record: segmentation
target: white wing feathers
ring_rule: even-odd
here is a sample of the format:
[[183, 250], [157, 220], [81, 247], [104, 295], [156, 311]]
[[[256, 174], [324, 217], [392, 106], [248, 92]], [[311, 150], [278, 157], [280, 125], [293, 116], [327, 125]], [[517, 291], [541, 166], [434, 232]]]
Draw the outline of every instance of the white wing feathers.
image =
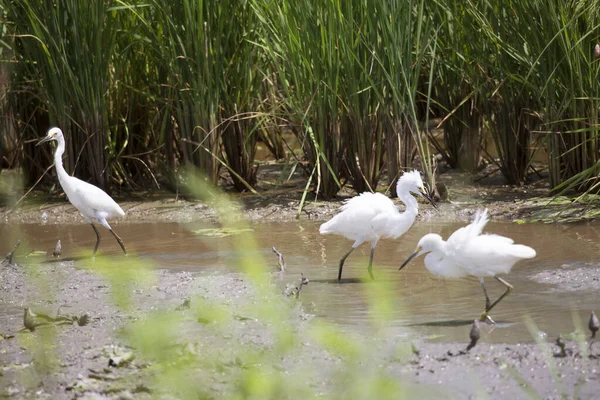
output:
[[470, 237], [474, 237], [479, 235], [482, 233], [485, 226], [489, 221], [488, 212], [487, 208], [482, 211], [481, 210], [477, 210], [475, 218], [473, 223], [471, 224], [472, 230], [470, 233]]
[[[387, 197], [379, 193], [372, 193], [366, 192], [347, 200], [340, 208], [341, 212], [320, 226], [320, 234], [326, 234], [335, 233], [340, 234], [350, 239], [357, 240], [359, 237], [367, 235], [371, 230], [375, 231], [382, 228], [386, 223], [389, 215], [400, 214], [393, 202]], [[371, 229], [364, 229], [368, 227]]]
[[[100, 212], [104, 213], [106, 218], [117, 215], [121, 216], [125, 215], [124, 211], [121, 208], [111, 197], [102, 190], [95, 186], [82, 181], [81, 180], [75, 190], [76, 196], [80, 198], [86, 209], [86, 214], [93, 212], [95, 213]], [[75, 201], [73, 203], [83, 214], [83, 211]], [[96, 215], [87, 215], [91, 217]]]
[[472, 239], [482, 234], [485, 225], [489, 222], [488, 211], [486, 208], [484, 211], [479, 210], [476, 212], [475, 217], [472, 223], [455, 231], [447, 240], [448, 248], [453, 250], [452, 253], [457, 253]]

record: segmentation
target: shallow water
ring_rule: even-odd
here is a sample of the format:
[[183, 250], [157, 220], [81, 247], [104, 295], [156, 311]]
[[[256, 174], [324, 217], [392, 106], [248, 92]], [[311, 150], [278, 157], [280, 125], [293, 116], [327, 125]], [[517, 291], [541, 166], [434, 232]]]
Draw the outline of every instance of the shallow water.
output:
[[[551, 338], [574, 331], [574, 320], [586, 326], [590, 310], [598, 307], [597, 290], [563, 290], [549, 284], [535, 282], [531, 277], [541, 271], [600, 267], [598, 256], [600, 252], [600, 225], [521, 225], [506, 223], [488, 223], [486, 232], [504, 235], [536, 249], [538, 256], [534, 259], [518, 263], [504, 278], [515, 286], [514, 292], [499, 304], [490, 315], [499, 323], [494, 330], [486, 329], [482, 339], [488, 342], [511, 343], [534, 341], [533, 337], [523, 320], [528, 317]], [[275, 281], [283, 288], [286, 283], [296, 283], [302, 271], [311, 282], [303, 290], [301, 298], [308, 311], [323, 319], [336, 323], [346, 331], [372, 331], [372, 318], [365, 292], [371, 290], [376, 297], [384, 295], [377, 285], [365, 280], [369, 246], [365, 243], [347, 259], [341, 284], [336, 281], [339, 258], [350, 249], [352, 242], [341, 237], [318, 235], [318, 222], [297, 222], [254, 224], [253, 228], [260, 252], [273, 271], [277, 271], [277, 258], [270, 249], [274, 246], [283, 253], [288, 267], [284, 275], [275, 274]], [[388, 319], [387, 334], [401, 337], [417, 335], [440, 341], [466, 341], [472, 320], [480, 314], [484, 305], [484, 297], [476, 277], [451, 280], [435, 279], [424, 267], [422, 257], [414, 260], [401, 272], [396, 270], [413, 250], [419, 238], [429, 232], [439, 233], [445, 238], [463, 224], [421, 221], [399, 240], [382, 240], [376, 247], [374, 269], [376, 281], [390, 283], [393, 306], [391, 311], [381, 311], [378, 315]], [[201, 224], [146, 223], [142, 224], [117, 224], [113, 226], [123, 239], [130, 253], [149, 261], [157, 268], [204, 273], [224, 273], [238, 270], [239, 258], [233, 249], [234, 237], [210, 238], [196, 236], [190, 231], [207, 227]], [[0, 223], [0, 255], [8, 252], [17, 237], [25, 242], [17, 254], [24, 254], [28, 248], [47, 251], [50, 256], [58, 238], [63, 242], [63, 260], [91, 253], [96, 238], [89, 225], [20, 225], [16, 227]], [[98, 254], [120, 255], [121, 251], [113, 237], [100, 226], [102, 238]], [[493, 279], [486, 279], [488, 291], [493, 301], [505, 288]], [[0, 314], [20, 312], [20, 308], [7, 308], [0, 304]]]

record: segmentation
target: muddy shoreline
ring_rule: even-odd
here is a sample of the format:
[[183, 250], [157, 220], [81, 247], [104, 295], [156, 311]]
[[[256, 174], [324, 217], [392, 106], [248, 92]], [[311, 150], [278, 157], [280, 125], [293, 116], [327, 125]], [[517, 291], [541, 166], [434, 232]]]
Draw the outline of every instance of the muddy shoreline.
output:
[[[450, 170], [440, 175], [438, 179], [447, 188], [448, 198], [439, 203], [440, 210], [433, 213], [435, 218], [446, 221], [468, 222], [477, 209], [487, 207], [494, 220], [515, 221], [521, 223], [570, 223], [594, 220], [600, 217], [600, 196], [589, 195], [578, 201], [576, 196], [552, 198], [546, 179], [539, 179], [522, 186], [507, 185], [497, 171], [492, 175], [488, 168], [474, 175]], [[261, 173], [258, 194], [226, 191], [238, 205], [238, 216], [248, 221], [266, 221], [325, 220], [334, 215], [345, 200], [357, 194], [350, 188], [344, 187], [333, 200], [327, 201], [312, 193], [308, 194], [302, 209], [300, 207], [305, 181], [296, 173], [295, 178], [286, 184], [274, 185], [280, 171], [277, 167]], [[133, 193], [125, 197], [113, 196], [127, 214], [125, 218], [112, 220], [112, 224], [147, 222], [176, 222], [187, 223], [197, 221], [218, 222], [215, 210], [204, 202], [188, 199], [184, 196], [163, 192], [150, 191]], [[16, 207], [0, 206], [0, 211], [5, 223], [39, 223], [44, 220], [48, 223], [81, 223], [85, 222], [76, 210], [70, 205], [61, 192], [54, 197], [35, 190]], [[421, 201], [422, 210], [432, 213], [432, 207]], [[382, 186], [378, 190], [385, 193], [386, 187]], [[402, 208], [399, 199], [392, 199]]]
[[[87, 260], [44, 263], [29, 269], [21, 264], [4, 267], [0, 272], [1, 281], [0, 302], [5, 306], [20, 310], [25, 306], [52, 314], [62, 305], [61, 313], [76, 315], [88, 314], [90, 318], [88, 325], [67, 324], [50, 328], [42, 326], [31, 332], [23, 329], [23, 318], [21, 314], [4, 317], [0, 342], [1, 380], [0, 397], [20, 399], [43, 398], [63, 399], [80, 398], [154, 398], [162, 393], [156, 382], [152, 363], [138, 353], [123, 336], [122, 329], [141, 320], [149, 313], [166, 310], [186, 320], [193, 316], [196, 302], [215, 305], [231, 312], [225, 333], [217, 329], [204, 329], [215, 322], [209, 321], [194, 325], [175, 337], [170, 349], [182, 358], [187, 350], [208, 347], [225, 349], [233, 342], [267, 350], [275, 345], [273, 330], [249, 304], [286, 301], [291, 311], [285, 322], [302, 340], [293, 356], [276, 361], [278, 368], [287, 369], [293, 374], [304, 364], [318, 369], [319, 381], [312, 382], [320, 393], [332, 395], [336, 388], [334, 371], [338, 371], [345, 358], [326, 350], [312, 339], [309, 332], [314, 316], [305, 312], [296, 300], [283, 294], [282, 283], [294, 283], [295, 277], [273, 274], [268, 297], [258, 294], [249, 279], [242, 274], [211, 275], [156, 271], [155, 280], [148, 284], [132, 284], [126, 288], [131, 295], [131, 305], [125, 310], [116, 306], [112, 286], [96, 271], [90, 270]], [[588, 349], [586, 338], [565, 338], [566, 347], [563, 356], [551, 338], [539, 338], [541, 344], [523, 343], [514, 345], [479, 343], [469, 352], [464, 351], [467, 343], [440, 343], [423, 338], [409, 341], [376, 335], [359, 338], [371, 349], [377, 371], [401, 382], [409, 393], [443, 394], [445, 398], [481, 397], [484, 393], [491, 398], [522, 397], [535, 394], [543, 398], [595, 398], [600, 384], [600, 343]], [[203, 373], [206, 382], [214, 382], [205, 392], [211, 397], [218, 398], [231, 391], [231, 382], [219, 379], [223, 366], [214, 365]], [[36, 351], [35, 342], [49, 339], [44, 332], [50, 329], [57, 345], [40, 353]], [[229, 364], [227, 351], [218, 353], [229, 374], [235, 376], [244, 365]], [[114, 361], [120, 357], [132, 360], [117, 366]], [[32, 359], [46, 366], [47, 370], [34, 367]], [[32, 285], [42, 289], [33, 293]], [[41, 282], [51, 283], [46, 288]]]
[[[124, 329], [158, 311], [165, 310], [184, 321], [170, 348], [177, 360], [197, 357], [203, 350], [214, 357], [214, 362], [198, 370], [203, 384], [202, 393], [210, 398], [226, 397], [234, 391], [232, 380], [222, 376], [241, 377], [248, 369], [243, 355], [226, 351], [233, 342], [268, 353], [277, 346], [272, 323], [256, 310], [258, 304], [287, 304], [285, 325], [300, 339], [291, 355], [270, 360], [269, 368], [304, 377], [312, 392], [327, 396], [340, 395], [339, 375], [346, 358], [319, 343], [310, 332], [320, 320], [292, 296], [285, 296], [286, 285], [294, 285], [299, 278], [282, 272], [267, 274], [268, 291], [259, 293], [249, 277], [240, 273], [204, 273], [145, 271], [149, 279], [145, 283], [131, 282], [121, 287], [125, 300], [118, 295], [109, 273], [95, 267], [85, 258], [33, 261], [17, 256], [16, 264], [0, 266], [0, 365], [0, 398], [105, 399], [154, 398], [163, 397], [154, 362], [132, 345]], [[369, 348], [360, 367], [402, 383], [407, 395], [442, 396], [446, 398], [489, 397], [595, 398], [600, 387], [600, 344], [587, 348], [588, 331], [565, 337], [566, 349], [563, 355], [550, 337], [532, 338], [531, 342], [515, 344], [488, 344], [483, 341], [466, 354], [469, 327], [465, 326], [465, 343], [440, 343], [426, 338], [406, 339], [381, 336], [359, 335], [359, 341]], [[511, 187], [491, 181], [473, 186], [472, 179], [460, 174], [445, 176], [451, 200], [441, 203], [439, 213], [423, 203], [419, 217], [467, 222], [478, 208], [487, 207], [496, 220], [552, 222], [567, 214], [570, 219], [586, 220], [588, 207], [565, 202], [548, 206], [547, 189], [542, 181], [525, 187]], [[127, 214], [124, 219], [111, 221], [113, 225], [143, 222], [218, 222], [215, 210], [200, 202], [178, 199], [168, 194], [148, 196], [143, 200], [117, 199]], [[240, 217], [253, 222], [270, 221], [290, 222], [297, 220], [301, 191], [296, 187], [289, 190], [237, 195]], [[63, 200], [34, 195], [16, 210], [2, 209], [5, 224], [39, 223], [56, 224], [83, 223], [83, 219], [74, 208]], [[597, 290], [600, 286], [600, 269], [584, 265], [540, 274], [533, 278], [558, 290]], [[83, 326], [72, 324], [37, 328], [33, 333], [24, 329], [23, 308], [54, 315], [61, 305], [61, 314], [90, 316], [89, 323]], [[336, 201], [308, 201], [300, 215], [300, 219], [325, 220], [335, 213], [343, 200], [353, 193], [343, 191]], [[198, 315], [196, 304], [211, 304], [223, 311], [226, 330], [210, 315]], [[57, 345], [42, 349], [35, 347], [49, 338]], [[301, 370], [303, 365], [313, 369], [312, 375]], [[577, 330], [573, 327], [565, 327], [566, 334]]]

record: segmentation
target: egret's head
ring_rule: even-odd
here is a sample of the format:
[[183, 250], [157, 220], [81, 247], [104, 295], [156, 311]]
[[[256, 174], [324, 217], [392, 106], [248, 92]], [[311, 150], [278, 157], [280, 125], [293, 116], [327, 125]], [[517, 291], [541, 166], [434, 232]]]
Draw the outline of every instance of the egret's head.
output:
[[436, 209], [438, 208], [433, 199], [431, 195], [425, 186], [422, 179], [421, 174], [416, 170], [405, 172], [399, 179], [397, 185], [397, 193], [399, 194], [404, 191], [412, 192], [424, 198], [430, 202]]
[[416, 252], [420, 255], [437, 250], [442, 246], [443, 240], [441, 236], [437, 234], [430, 233], [422, 237], [418, 242]]
[[50, 129], [45, 137], [36, 144], [36, 146], [41, 145], [39, 144], [45, 143], [49, 141], [56, 141], [63, 137], [63, 136], [62, 132], [60, 128], [55, 127]]
[[414, 252], [401, 266], [399, 269], [403, 269], [412, 259], [416, 257], [439, 249], [443, 244], [443, 240], [440, 235], [431, 233], [424, 236], [420, 239]]

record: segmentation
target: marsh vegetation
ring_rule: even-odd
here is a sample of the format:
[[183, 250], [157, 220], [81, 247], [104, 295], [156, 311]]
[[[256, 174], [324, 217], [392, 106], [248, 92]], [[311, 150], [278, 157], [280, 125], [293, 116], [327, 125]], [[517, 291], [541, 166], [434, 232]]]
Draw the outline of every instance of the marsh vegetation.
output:
[[174, 191], [182, 184], [180, 170], [184, 166], [199, 169], [215, 184], [222, 170], [239, 192], [256, 189], [256, 154], [258, 142], [274, 157], [304, 171], [308, 189], [330, 199], [346, 184], [358, 191], [375, 190], [380, 182], [392, 189], [402, 169], [412, 166], [416, 156], [430, 183], [434, 183], [435, 153], [454, 168], [473, 172], [484, 162], [496, 164], [509, 184], [523, 184], [532, 172], [533, 157], [544, 161], [542, 170], [554, 191], [596, 192], [600, 152], [597, 142], [600, 39], [597, 2], [533, 0], [522, 2], [483, 0], [434, 2], [378, 0], [368, 3], [357, 1], [302, 2], [253, 0], [212, 2], [174, 1], [40, 1], [1, 1], [2, 163], [2, 167], [22, 170], [27, 186], [35, 183], [50, 163], [49, 150], [41, 157], [34, 151], [32, 140], [41, 137], [50, 125], [59, 125], [67, 135], [67, 170], [109, 191], [127, 191], [161, 185]]

